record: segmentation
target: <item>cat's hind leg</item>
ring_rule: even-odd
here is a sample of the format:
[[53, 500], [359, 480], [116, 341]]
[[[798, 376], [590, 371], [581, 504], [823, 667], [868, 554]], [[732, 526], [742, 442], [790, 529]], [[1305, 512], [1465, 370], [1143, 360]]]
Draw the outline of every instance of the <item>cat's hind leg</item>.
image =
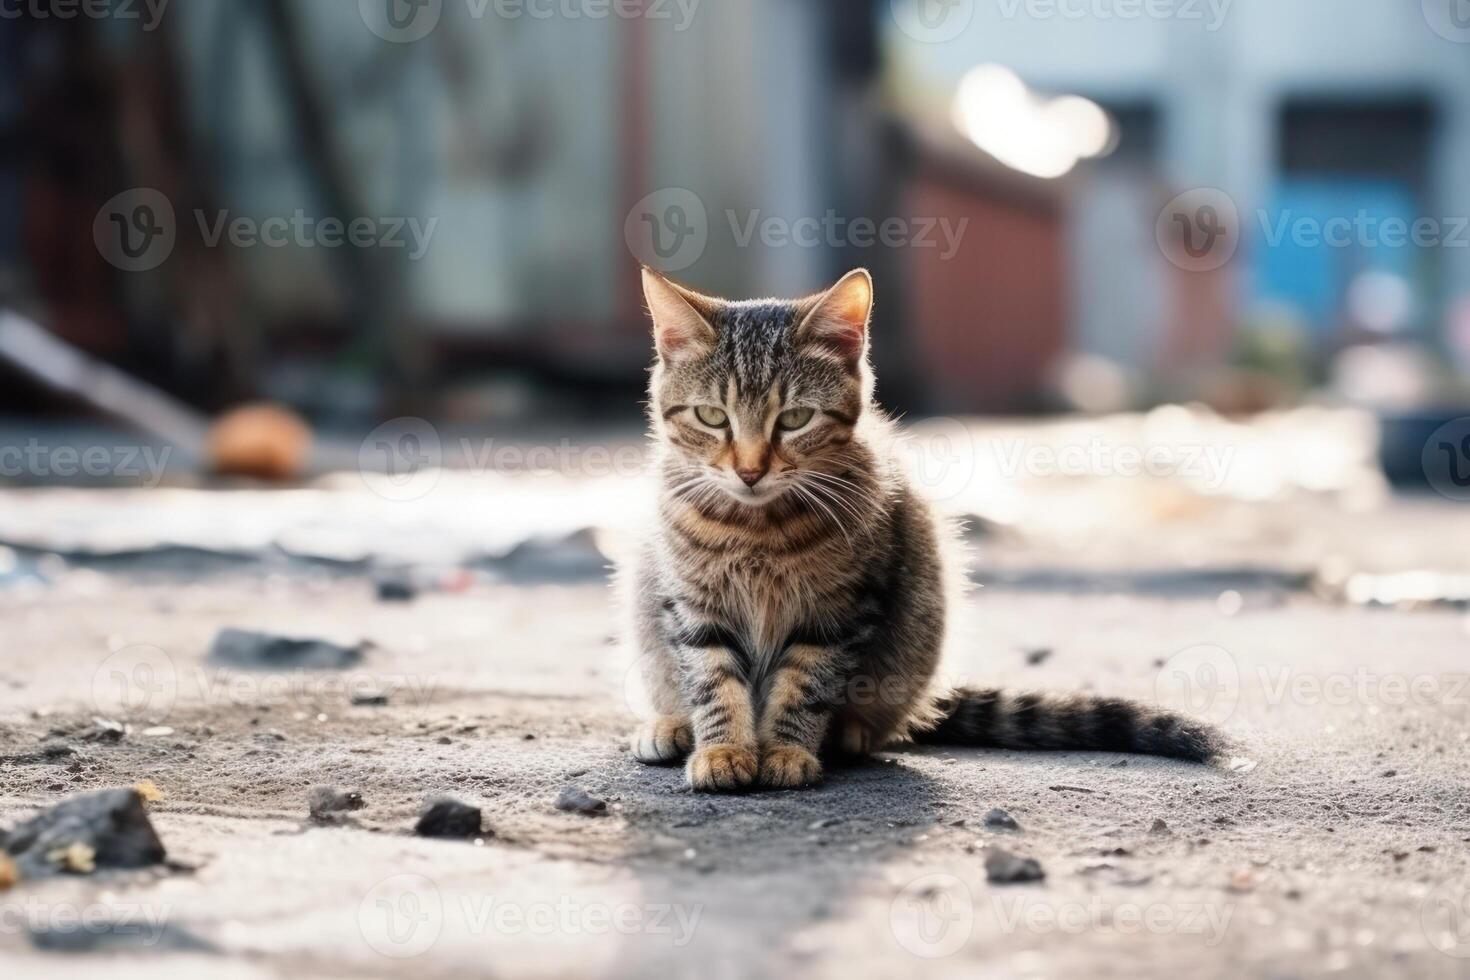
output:
[[650, 765], [666, 765], [682, 761], [692, 749], [694, 744], [693, 728], [689, 718], [670, 715], [659, 715], [641, 724], [633, 739], [632, 755], [637, 761]]

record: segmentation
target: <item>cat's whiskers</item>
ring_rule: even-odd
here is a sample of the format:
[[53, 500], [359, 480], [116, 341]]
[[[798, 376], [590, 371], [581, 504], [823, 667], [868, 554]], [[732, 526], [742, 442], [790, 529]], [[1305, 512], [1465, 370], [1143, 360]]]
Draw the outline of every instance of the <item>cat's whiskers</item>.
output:
[[844, 512], [860, 525], [865, 523], [864, 515], [857, 508], [853, 502], [847, 499], [835, 488], [826, 485], [820, 482], [814, 482], [806, 485], [803, 489], [811, 493], [820, 494], [822, 498], [841, 508]]
[[803, 486], [795, 482], [789, 488], [804, 500], [818, 508], [825, 513], [833, 525], [842, 535], [849, 548], [852, 548], [852, 540], [846, 528], [831, 509], [812, 493], [812, 488]]

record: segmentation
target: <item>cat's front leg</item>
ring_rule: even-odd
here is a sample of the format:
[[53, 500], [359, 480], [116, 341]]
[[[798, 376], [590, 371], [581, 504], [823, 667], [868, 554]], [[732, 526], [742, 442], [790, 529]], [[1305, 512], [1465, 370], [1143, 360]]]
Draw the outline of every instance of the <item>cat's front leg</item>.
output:
[[733, 791], [749, 786], [757, 776], [759, 761], [753, 697], [740, 658], [727, 646], [713, 645], [685, 650], [686, 673], [695, 744], [686, 766], [687, 779], [695, 791]]
[[793, 644], [785, 653], [772, 679], [760, 719], [759, 736], [761, 757], [759, 779], [762, 785], [774, 788], [790, 788], [812, 785], [820, 781], [823, 770], [817, 754], [825, 738], [842, 682], [843, 656], [839, 650], [816, 644]]

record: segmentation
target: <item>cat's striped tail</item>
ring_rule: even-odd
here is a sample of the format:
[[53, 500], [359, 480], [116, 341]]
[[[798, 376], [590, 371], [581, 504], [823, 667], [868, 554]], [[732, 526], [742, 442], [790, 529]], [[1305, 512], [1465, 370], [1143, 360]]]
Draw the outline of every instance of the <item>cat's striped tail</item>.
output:
[[1182, 715], [1125, 699], [1079, 694], [1010, 693], [997, 689], [957, 688], [934, 704], [940, 719], [930, 729], [913, 732], [918, 743], [1034, 750], [1091, 750], [1158, 755], [1198, 762], [1211, 762], [1225, 753], [1228, 741], [1216, 728]]

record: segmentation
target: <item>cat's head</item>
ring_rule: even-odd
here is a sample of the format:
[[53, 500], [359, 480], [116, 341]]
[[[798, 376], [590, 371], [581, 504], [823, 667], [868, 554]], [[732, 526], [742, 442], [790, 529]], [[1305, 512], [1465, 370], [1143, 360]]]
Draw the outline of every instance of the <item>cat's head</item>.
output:
[[870, 409], [872, 381], [867, 362], [868, 328], [873, 298], [872, 279], [865, 269], [852, 271], [823, 293], [798, 300], [727, 301], [695, 293], [646, 268], [643, 273], [644, 291], [652, 317], [658, 357], [651, 383], [651, 414], [656, 434], [692, 485], [756, 508], [840, 474], [851, 459], [849, 450], [859, 418]]

